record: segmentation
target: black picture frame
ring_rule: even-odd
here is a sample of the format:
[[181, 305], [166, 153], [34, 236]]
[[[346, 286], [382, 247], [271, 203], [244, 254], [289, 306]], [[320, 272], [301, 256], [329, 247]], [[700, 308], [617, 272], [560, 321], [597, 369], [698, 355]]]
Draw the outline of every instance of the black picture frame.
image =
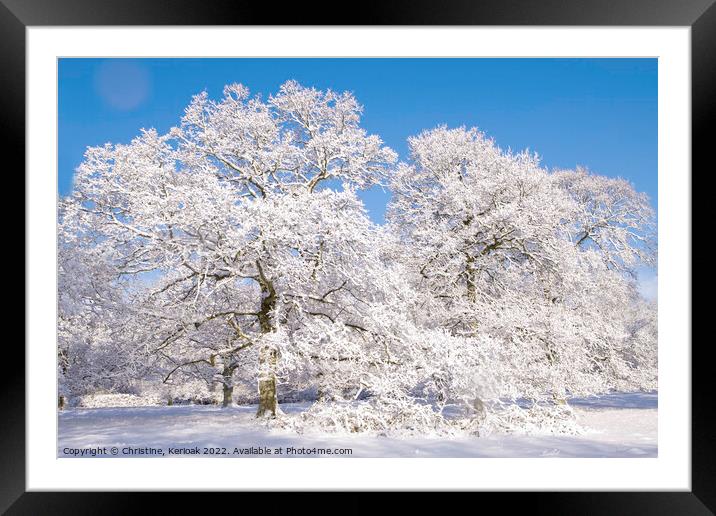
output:
[[[339, 9], [323, 7], [322, 2], [286, 4], [223, 0], [102, 0], [0, 0], [0, 125], [5, 135], [0, 141], [6, 174], [17, 174], [8, 163], [16, 163], [14, 170], [25, 170], [25, 29], [29, 26], [136, 25], [283, 25], [287, 24], [364, 25], [426, 25], [665, 26], [691, 26], [692, 62], [692, 170], [709, 173], [711, 144], [707, 128], [714, 123], [716, 103], [716, 0], [557, 0], [496, 0], [485, 2], [450, 0], [439, 2], [407, 0], [353, 6], [352, 14], [338, 16]], [[479, 493], [480, 497], [496, 499], [505, 510], [527, 503], [531, 514], [713, 514], [716, 509], [716, 468], [714, 411], [711, 363], [707, 358], [710, 341], [701, 341], [692, 347], [692, 492], [544, 493]], [[0, 510], [9, 514], [127, 514], [147, 509], [158, 494], [25, 492], [25, 382], [24, 355], [20, 347], [6, 339], [4, 359], [17, 365], [2, 372], [0, 395]], [[161, 501], [163, 513], [186, 506], [186, 493], [172, 493]], [[372, 509], [354, 493], [341, 502], [343, 509], [361, 513]], [[294, 493], [286, 503], [301, 504], [305, 495]], [[414, 503], [422, 504], [422, 495], [411, 496]]]

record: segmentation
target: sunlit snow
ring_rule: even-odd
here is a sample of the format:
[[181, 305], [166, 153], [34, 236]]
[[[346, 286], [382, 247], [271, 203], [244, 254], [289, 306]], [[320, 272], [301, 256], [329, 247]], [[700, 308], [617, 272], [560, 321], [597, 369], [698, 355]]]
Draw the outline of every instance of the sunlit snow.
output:
[[[213, 406], [186, 405], [180, 406], [74, 409], [59, 413], [59, 457], [70, 457], [79, 449], [106, 448], [108, 453], [97, 456], [111, 456], [111, 447], [119, 448], [118, 456], [132, 456], [121, 452], [124, 447], [162, 449], [167, 457], [169, 448], [226, 448], [226, 455], [214, 454], [219, 457], [266, 457], [246, 450], [259, 447], [282, 448], [284, 452], [274, 457], [329, 457], [315, 453], [319, 449], [352, 449], [352, 454], [338, 453], [342, 457], [652, 457], [657, 457], [657, 393], [617, 393], [604, 396], [572, 400], [579, 423], [587, 430], [579, 436], [545, 435], [532, 436], [492, 435], [488, 437], [436, 438], [395, 438], [365, 435], [353, 436], [334, 436], [323, 434], [299, 434], [259, 424], [254, 417], [256, 406], [245, 406], [223, 409]], [[288, 415], [305, 409], [307, 404], [286, 404], [281, 407]], [[298, 449], [293, 453], [286, 453], [289, 446]], [[236, 448], [244, 451], [234, 453]]]

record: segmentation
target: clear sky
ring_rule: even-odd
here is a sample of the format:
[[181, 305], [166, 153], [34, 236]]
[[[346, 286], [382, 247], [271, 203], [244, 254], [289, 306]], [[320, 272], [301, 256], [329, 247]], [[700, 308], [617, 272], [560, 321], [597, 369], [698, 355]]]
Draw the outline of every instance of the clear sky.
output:
[[[58, 70], [58, 191], [63, 196], [71, 190], [73, 171], [80, 163], [86, 147], [107, 143], [128, 143], [141, 129], [154, 127], [162, 133], [177, 123], [191, 96], [206, 89], [211, 97], [220, 98], [224, 84], [239, 82], [265, 97], [277, 91], [280, 84], [290, 79], [321, 89], [350, 90], [364, 107], [363, 126], [371, 133], [376, 133], [405, 160], [407, 156], [407, 137], [439, 125], [477, 127], [495, 139], [502, 148], [536, 150], [547, 168], [572, 168], [578, 164], [603, 175], [624, 177], [650, 196], [656, 209], [657, 188], [657, 59], [74, 59], [59, 59]], [[371, 217], [381, 224], [390, 193], [375, 189], [362, 195]]]

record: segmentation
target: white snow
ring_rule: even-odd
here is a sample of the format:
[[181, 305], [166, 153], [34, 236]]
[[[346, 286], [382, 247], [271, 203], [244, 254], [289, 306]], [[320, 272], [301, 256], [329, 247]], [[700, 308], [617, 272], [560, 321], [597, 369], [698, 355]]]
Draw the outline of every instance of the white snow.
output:
[[83, 408], [125, 407], [155, 406], [161, 404], [161, 399], [157, 396], [141, 396], [129, 394], [89, 394], [79, 397], [77, 402], [77, 406]]
[[[206, 448], [217, 448], [212, 455], [220, 457], [267, 457], [266, 453], [257, 454], [258, 449], [270, 449], [274, 457], [331, 457], [577, 457], [657, 457], [657, 393], [615, 393], [598, 397], [571, 400], [580, 424], [587, 429], [581, 436], [544, 435], [538, 436], [494, 435], [488, 437], [442, 438], [394, 438], [368, 435], [336, 436], [323, 434], [301, 435], [263, 425], [254, 418], [256, 406], [246, 406], [223, 409], [216, 406], [173, 406], [70, 409], [59, 413], [58, 457], [113, 456], [113, 446], [117, 449], [117, 457], [147, 456], [138, 452], [131, 456], [126, 451], [127, 446], [137, 450], [151, 449], [149, 455], [170, 456], [170, 449], [182, 448], [197, 449], [200, 456]], [[283, 404], [282, 409], [288, 414], [307, 409], [308, 404]], [[320, 454], [319, 449], [340, 450], [332, 455]], [[289, 446], [297, 449], [290, 452]]]

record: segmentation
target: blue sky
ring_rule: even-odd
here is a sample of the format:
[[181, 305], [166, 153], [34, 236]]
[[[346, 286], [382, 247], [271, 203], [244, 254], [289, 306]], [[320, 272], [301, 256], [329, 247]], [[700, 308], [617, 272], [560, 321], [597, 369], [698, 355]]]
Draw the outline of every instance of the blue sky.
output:
[[[657, 59], [66, 59], [58, 62], [58, 192], [64, 196], [71, 191], [73, 171], [81, 163], [85, 147], [109, 143], [126, 143], [139, 133], [140, 128], [154, 127], [162, 133], [177, 123], [192, 95], [206, 89], [211, 97], [219, 98], [225, 83], [238, 82], [265, 96], [276, 92], [280, 84], [292, 78], [307, 86], [352, 91], [364, 108], [363, 126], [371, 133], [378, 133], [403, 159], [407, 158], [407, 137], [441, 124], [475, 126], [494, 138], [501, 147], [517, 150], [528, 148], [539, 153], [547, 168], [571, 168], [580, 164], [600, 174], [624, 177], [650, 196], [656, 209], [657, 195]], [[374, 189], [362, 195], [371, 217], [380, 224], [390, 193]]]

